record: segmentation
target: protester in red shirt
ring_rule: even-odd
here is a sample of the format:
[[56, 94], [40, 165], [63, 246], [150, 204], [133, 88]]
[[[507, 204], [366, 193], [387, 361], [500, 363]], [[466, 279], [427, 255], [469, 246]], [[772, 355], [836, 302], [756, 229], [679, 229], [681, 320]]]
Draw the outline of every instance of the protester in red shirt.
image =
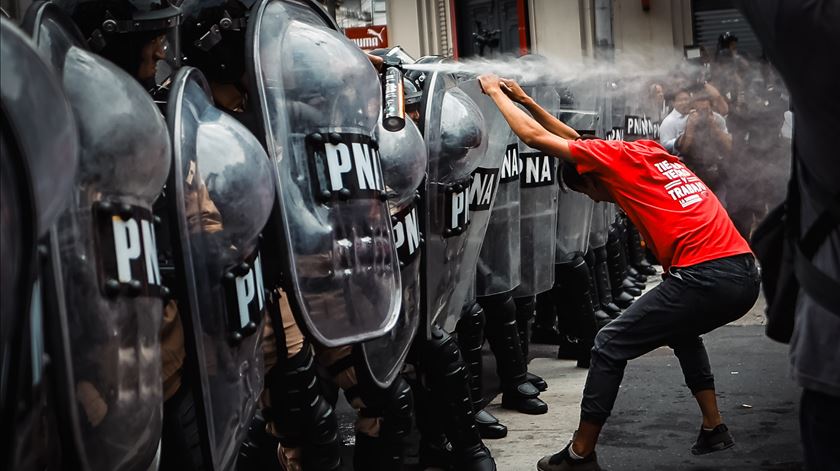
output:
[[[596, 200], [616, 202], [640, 230], [647, 244], [662, 263], [667, 275], [662, 283], [644, 295], [597, 334], [591, 356], [591, 364], [583, 393], [579, 426], [570, 443], [561, 451], [537, 462], [541, 471], [600, 471], [594, 449], [601, 429], [612, 410], [627, 362], [664, 345], [671, 347], [679, 360], [687, 385], [696, 399], [702, 414], [701, 431], [691, 450], [695, 455], [730, 448], [735, 443], [720, 415], [716, 400], [713, 377], [701, 335], [742, 317], [755, 303], [759, 288], [759, 277], [754, 258], [747, 243], [739, 234], [716, 197], [701, 180], [654, 141], [625, 141], [581, 140], [578, 133], [544, 110], [513, 81], [486, 74], [479, 78], [484, 92], [493, 99], [517, 136], [526, 144], [563, 160], [562, 177], [567, 186]], [[514, 101], [524, 106], [531, 115], [519, 108]]]

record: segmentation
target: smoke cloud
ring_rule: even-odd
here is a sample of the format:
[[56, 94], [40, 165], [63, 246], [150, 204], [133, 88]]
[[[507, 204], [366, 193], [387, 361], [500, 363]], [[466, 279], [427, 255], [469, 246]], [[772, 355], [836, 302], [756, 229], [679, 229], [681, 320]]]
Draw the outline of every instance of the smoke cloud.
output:
[[[726, 99], [728, 111], [724, 116], [727, 128], [733, 139], [733, 151], [722, 157], [714, 178], [720, 182], [716, 191], [743, 235], [747, 236], [768, 210], [784, 199], [790, 167], [791, 144], [789, 126], [785, 131], [785, 115], [790, 106], [787, 91], [775, 70], [765, 61], [724, 50], [716, 59], [688, 61], [669, 48], [643, 54], [617, 53], [615, 59], [605, 60], [594, 59], [574, 60], [542, 56], [479, 58], [431, 64], [407, 64], [405, 68], [423, 71], [439, 71], [468, 77], [489, 73], [516, 80], [525, 85], [553, 86], [564, 101], [563, 108], [596, 112], [600, 119], [598, 134], [602, 137], [623, 139], [658, 138], [658, 125], [673, 108], [673, 98], [678, 91], [686, 91], [693, 96], [708, 95], [707, 82]], [[639, 131], [648, 131], [648, 135], [639, 135]]]

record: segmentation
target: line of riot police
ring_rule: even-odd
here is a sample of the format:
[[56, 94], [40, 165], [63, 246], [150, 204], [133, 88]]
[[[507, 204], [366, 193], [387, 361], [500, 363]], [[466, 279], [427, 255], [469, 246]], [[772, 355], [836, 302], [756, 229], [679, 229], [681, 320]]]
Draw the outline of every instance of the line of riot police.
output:
[[[82, 0], [33, 3], [19, 27], [2, 18], [2, 374], [0, 378], [5, 469], [145, 470], [150, 469], [340, 469], [340, 441], [330, 385], [339, 387], [356, 412], [354, 469], [401, 469], [414, 419], [420, 432], [420, 466], [465, 470], [496, 469], [484, 439], [505, 437], [507, 429], [485, 410], [481, 352], [485, 338], [496, 356], [504, 407], [530, 414], [546, 413], [548, 406], [537, 397], [547, 383], [526, 370], [531, 318], [538, 313], [533, 338], [559, 344], [585, 367], [596, 328], [630, 303], [643, 279], [638, 236], [615, 211], [563, 190], [554, 160], [519, 142], [474, 79], [412, 69], [411, 63], [434, 64], [442, 58], [413, 59], [398, 48], [371, 59], [348, 40], [317, 2], [284, 0]], [[557, 84], [525, 84], [580, 130], [603, 131], [604, 103], [572, 105]]]

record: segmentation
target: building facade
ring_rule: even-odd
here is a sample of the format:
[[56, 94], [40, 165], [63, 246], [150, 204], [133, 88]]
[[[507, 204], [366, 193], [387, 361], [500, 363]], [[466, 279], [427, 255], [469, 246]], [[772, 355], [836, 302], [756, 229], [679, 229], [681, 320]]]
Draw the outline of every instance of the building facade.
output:
[[389, 46], [399, 45], [415, 56], [437, 54], [458, 57], [503, 54], [520, 54], [527, 51], [568, 60], [595, 56], [598, 45], [608, 41], [613, 46], [616, 55], [627, 54], [637, 55], [671, 53], [681, 55], [685, 47], [700, 45], [713, 50], [719, 33], [729, 31], [739, 37], [739, 48], [755, 53], [761, 53], [748, 25], [735, 8], [733, 0], [386, 0], [386, 15], [389, 32]]

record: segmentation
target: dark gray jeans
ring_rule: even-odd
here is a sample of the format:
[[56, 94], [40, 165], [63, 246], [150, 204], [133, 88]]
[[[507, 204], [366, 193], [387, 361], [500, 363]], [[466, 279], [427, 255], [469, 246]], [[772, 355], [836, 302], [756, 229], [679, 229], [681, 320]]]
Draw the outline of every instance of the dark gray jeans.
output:
[[614, 405], [627, 361], [641, 356], [661, 346], [670, 346], [679, 360], [687, 385], [693, 393], [714, 388], [714, 380], [703, 341], [699, 336], [742, 317], [754, 304], [758, 296], [760, 279], [752, 254], [746, 254], [714, 260], [683, 268], [672, 268], [668, 277], [659, 285], [641, 297], [617, 318], [600, 330], [595, 339], [581, 405], [581, 420], [602, 425], [609, 416]]

